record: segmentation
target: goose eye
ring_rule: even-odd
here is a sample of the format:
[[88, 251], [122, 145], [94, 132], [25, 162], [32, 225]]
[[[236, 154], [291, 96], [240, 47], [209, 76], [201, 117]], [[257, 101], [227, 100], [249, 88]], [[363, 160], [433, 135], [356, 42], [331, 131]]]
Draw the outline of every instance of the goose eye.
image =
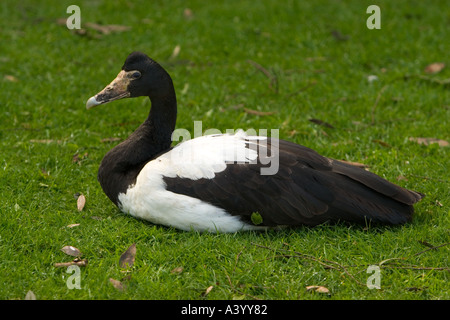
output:
[[131, 76], [133, 79], [137, 79], [141, 77], [141, 73], [138, 71], [136, 71], [132, 73]]

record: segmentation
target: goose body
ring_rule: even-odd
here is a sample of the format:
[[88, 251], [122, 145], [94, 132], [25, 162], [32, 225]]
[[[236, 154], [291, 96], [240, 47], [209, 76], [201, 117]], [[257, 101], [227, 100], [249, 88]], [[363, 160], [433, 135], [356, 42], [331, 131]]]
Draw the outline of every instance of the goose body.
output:
[[[174, 227], [183, 230], [187, 230], [233, 232], [241, 230], [260, 229], [265, 227], [259, 227], [244, 221], [237, 215], [232, 215], [222, 208], [182, 190], [177, 190], [177, 181], [196, 181], [213, 180], [217, 174], [226, 170], [228, 164], [236, 160], [242, 163], [248, 163], [257, 158], [255, 151], [245, 147], [245, 142], [252, 141], [252, 137], [247, 137], [242, 133], [235, 135], [213, 135], [200, 137], [180, 144], [146, 164], [137, 176], [135, 184], [129, 187], [125, 193], [119, 194], [119, 201], [121, 210], [133, 216], [147, 220], [153, 223]], [[224, 152], [223, 146], [229, 147], [228, 151]], [[169, 185], [174, 189], [169, 191]]]
[[[154, 223], [189, 231], [231, 232], [303, 225], [313, 226], [326, 222], [346, 221], [360, 223], [402, 224], [411, 220], [414, 210], [412, 206], [424, 196], [420, 193], [405, 189], [363, 169], [324, 157], [309, 148], [283, 140], [249, 135], [242, 131], [232, 134], [219, 134], [204, 136], [182, 142], [171, 148], [171, 136], [175, 126], [177, 110], [175, 93], [171, 78], [162, 67], [143, 53], [133, 52], [127, 58], [121, 72], [111, 84], [87, 102], [87, 108], [126, 97], [149, 96], [152, 106], [148, 118], [130, 137], [107, 153], [100, 165], [98, 179], [105, 193], [123, 212]], [[269, 174], [263, 174], [273, 160], [277, 161], [277, 170]], [[257, 222], [252, 218], [255, 214], [261, 219]]]

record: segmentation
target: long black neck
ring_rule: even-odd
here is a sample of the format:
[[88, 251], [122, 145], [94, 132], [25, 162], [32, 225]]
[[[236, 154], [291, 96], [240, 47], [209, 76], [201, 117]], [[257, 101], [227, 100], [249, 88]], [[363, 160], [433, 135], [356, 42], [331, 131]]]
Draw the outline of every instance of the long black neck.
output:
[[129, 186], [134, 184], [137, 176], [146, 163], [160, 154], [170, 149], [171, 143], [171, 136], [176, 124], [177, 106], [175, 92], [170, 78], [170, 84], [164, 93], [155, 97], [149, 96], [152, 106], [148, 117], [143, 124], [124, 141], [108, 152], [102, 161], [98, 174], [98, 179], [105, 193], [115, 204], [119, 206], [118, 194], [125, 193]]

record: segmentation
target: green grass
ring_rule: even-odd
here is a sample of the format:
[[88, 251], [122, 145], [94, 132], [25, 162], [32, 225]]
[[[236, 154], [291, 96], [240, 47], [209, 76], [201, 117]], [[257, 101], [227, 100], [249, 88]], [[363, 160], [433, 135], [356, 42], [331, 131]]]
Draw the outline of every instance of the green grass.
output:
[[[366, 9], [373, 1], [219, 1], [206, 4], [202, 1], [8, 1], [0, 3], [0, 33], [2, 40], [0, 55], [0, 180], [0, 299], [23, 299], [30, 289], [38, 299], [435, 299], [449, 299], [449, 246], [428, 250], [427, 244], [437, 246], [449, 243], [449, 147], [418, 145], [409, 137], [428, 137], [450, 141], [450, 92], [444, 80], [450, 78], [449, 44], [450, 18], [447, 1], [375, 1], [381, 7], [381, 30], [368, 30]], [[144, 120], [150, 107], [148, 99], [121, 100], [89, 111], [85, 111], [85, 102], [115, 77], [128, 54], [135, 50], [143, 51], [161, 63], [173, 77], [179, 101], [178, 127], [193, 131], [193, 120], [203, 120], [203, 128], [279, 129], [280, 137], [308, 146], [329, 157], [365, 163], [374, 172], [405, 187], [423, 192], [428, 196], [416, 206], [416, 217], [412, 223], [399, 227], [363, 227], [340, 224], [263, 233], [207, 234], [180, 231], [150, 224], [121, 214], [103, 193], [96, 179], [98, 165], [105, 153], [118, 142], [101, 141], [110, 138], [124, 139]], [[58, 18], [67, 18], [66, 7], [71, 4], [79, 4], [83, 23], [130, 25], [131, 30], [102, 35], [88, 28], [88, 35], [76, 34], [56, 22]], [[68, 289], [66, 268], [56, 268], [53, 264], [73, 260], [59, 249], [66, 245], [78, 247], [89, 265], [81, 268], [81, 289]], [[119, 257], [134, 242], [137, 248], [135, 265], [125, 273], [119, 266]], [[366, 288], [368, 265], [381, 265], [381, 290]], [[424, 68], [435, 61], [448, 65], [438, 74], [425, 74]], [[320, 285], [330, 289], [330, 295], [305, 291], [309, 285]], [[77, 211], [75, 195], [83, 193], [88, 201], [82, 212]], [[123, 281], [127, 289], [119, 291], [109, 282], [110, 278]], [[276, 113], [264, 116], [248, 114], [244, 108]], [[313, 117], [334, 125], [329, 128], [310, 122]], [[259, 64], [272, 75], [272, 81], [249, 60]], [[332, 34], [333, 29], [347, 39], [342, 41]], [[171, 59], [172, 51], [179, 45], [179, 55]], [[368, 82], [368, 75], [376, 75], [379, 80]], [[185, 15], [185, 8], [191, 8], [192, 15]], [[71, 229], [65, 226], [75, 223], [81, 224]], [[77, 153], [80, 161], [72, 161]]]

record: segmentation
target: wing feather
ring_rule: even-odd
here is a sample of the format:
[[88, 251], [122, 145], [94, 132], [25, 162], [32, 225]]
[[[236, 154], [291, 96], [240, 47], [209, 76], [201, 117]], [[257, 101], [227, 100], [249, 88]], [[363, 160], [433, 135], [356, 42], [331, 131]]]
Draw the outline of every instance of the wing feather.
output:
[[[242, 220], [250, 222], [252, 212], [259, 212], [263, 219], [263, 225], [269, 226], [284, 225], [314, 225], [329, 221], [345, 220], [363, 223], [367, 220], [384, 223], [403, 223], [410, 220], [413, 210], [411, 205], [421, 199], [424, 195], [397, 186], [378, 176], [363, 169], [321, 156], [316, 152], [306, 147], [282, 140], [264, 139], [242, 135], [217, 135], [199, 138], [186, 142], [192, 144], [183, 147], [182, 152], [189, 149], [190, 159], [183, 158], [171, 159], [171, 165], [176, 174], [170, 174], [163, 177], [169, 191], [194, 197], [224, 209], [230, 214], [240, 216]], [[269, 156], [276, 156], [279, 162], [278, 172], [273, 175], [261, 175], [261, 168], [267, 167]], [[273, 145], [277, 145], [278, 149], [271, 150]]]

